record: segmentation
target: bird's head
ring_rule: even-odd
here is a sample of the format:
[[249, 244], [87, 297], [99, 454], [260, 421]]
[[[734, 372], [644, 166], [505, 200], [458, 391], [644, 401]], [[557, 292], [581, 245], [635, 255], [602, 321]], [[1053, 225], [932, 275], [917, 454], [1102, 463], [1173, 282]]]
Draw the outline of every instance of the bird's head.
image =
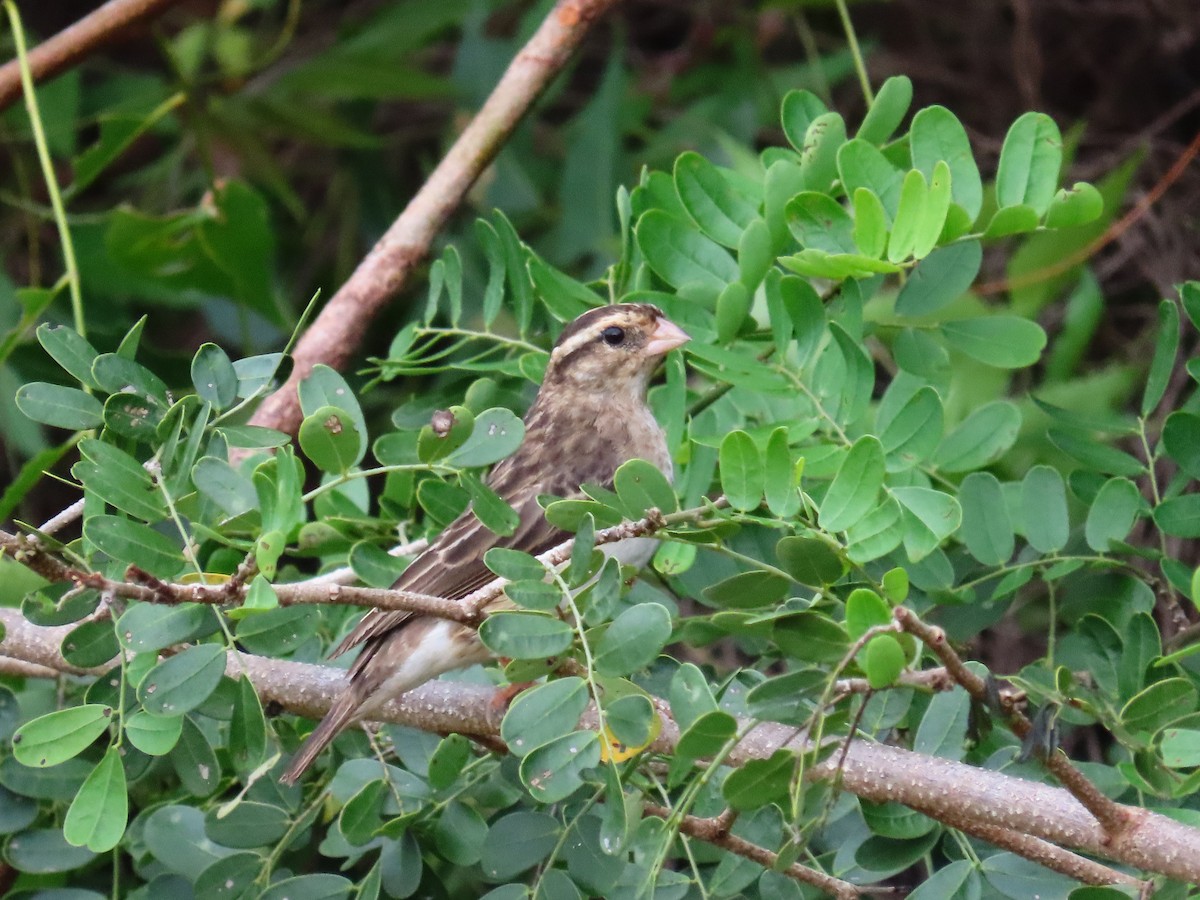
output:
[[658, 308], [649, 304], [616, 304], [591, 310], [578, 317], [563, 330], [552, 352], [544, 384], [570, 384], [588, 392], [614, 394], [629, 391], [644, 393], [647, 382], [661, 356], [689, 340], [689, 336], [664, 316]]

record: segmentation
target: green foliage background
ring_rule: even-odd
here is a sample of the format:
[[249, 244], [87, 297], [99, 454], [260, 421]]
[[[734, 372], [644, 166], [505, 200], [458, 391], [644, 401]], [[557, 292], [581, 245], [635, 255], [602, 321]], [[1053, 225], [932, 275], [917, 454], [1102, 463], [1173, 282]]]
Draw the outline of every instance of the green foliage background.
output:
[[[1133, 163], [1089, 183], [1061, 184], [1074, 146], [1047, 115], [1027, 112], [1010, 126], [995, 167], [981, 166], [953, 110], [913, 107], [909, 80], [887, 79], [863, 118], [850, 120], [820, 98], [812, 66], [766, 64], [730, 29], [730, 59], [697, 68], [670, 88], [671, 119], [630, 75], [627, 42], [614, 35], [604, 63], [563, 80], [502, 156], [430, 266], [427, 293], [405, 297], [361, 372], [316, 371], [300, 390], [305, 419], [296, 439], [247, 424], [248, 413], [288, 364], [281, 351], [314, 286], [334, 287], [403, 202], [401, 168], [422, 169], [436, 154], [416, 135], [407, 155], [385, 139], [394, 102], [477, 104], [543, 11], [442, 2], [396, 3], [347, 22], [322, 50], [292, 47], [287, 9], [266, 2], [164, 35], [161, 66], [69, 74], [38, 91], [52, 156], [71, 165], [65, 183], [88, 337], [72, 330], [57, 254], [42, 206], [21, 203], [30, 252], [11, 268], [3, 374], [16, 398], [0, 420], [17, 471], [0, 507], [27, 522], [83, 496], [83, 528], [49, 544], [72, 565], [122, 579], [131, 561], [157, 579], [231, 573], [253, 552], [259, 569], [240, 608], [119, 603], [94, 620], [101, 593], [43, 584], [6, 559], [3, 599], [37, 625], [77, 624], [62, 646], [74, 666], [121, 662], [102, 678], [0, 681], [0, 767], [0, 830], [18, 893], [65, 889], [124, 896], [644, 896], [803, 896], [806, 889], [741, 857], [673, 835], [674, 823], [636, 815], [646, 801], [702, 817], [736, 809], [735, 835], [856, 882], [926, 882], [912, 896], [1067, 896], [1076, 885], [896, 805], [875, 806], [795, 778], [850, 730], [1035, 780], [1046, 778], [1034, 759], [1060, 736], [1099, 735], [1085, 770], [1111, 796], [1197, 822], [1200, 690], [1190, 629], [1196, 589], [1187, 541], [1200, 535], [1194, 359], [1200, 284], [1163, 300], [1146, 364], [1094, 363], [1088, 350], [1106, 308], [1095, 274], [1076, 258], [1120, 212]], [[510, 756], [483, 752], [463, 738], [385, 727], [394, 757], [382, 768], [361, 732], [343, 735], [308, 782], [290, 790], [265, 777], [309, 726], [297, 717], [267, 715], [247, 681], [224, 676], [228, 648], [315, 663], [349, 626], [346, 608], [280, 607], [270, 586], [348, 565], [365, 585], [388, 586], [404, 563], [385, 553], [397, 538], [434, 535], [469, 503], [493, 530], [511, 528], [511, 511], [482, 484], [484, 468], [514, 450], [552, 336], [581, 310], [612, 300], [656, 302], [695, 339], [669, 357], [651, 399], [678, 461], [675, 488], [636, 463], [588, 500], [551, 504], [547, 514], [580, 534], [569, 568], [548, 588], [540, 563], [514, 554], [489, 559], [518, 608], [488, 617], [482, 639], [512, 664], [467, 681], [530, 680], [568, 656], [584, 667], [523, 693], [504, 718]], [[1002, 671], [1042, 712], [1034, 743], [985, 727], [962, 690], [933, 695], [895, 683], [927, 660], [910, 638], [876, 632], [902, 603], [967, 646], [992, 633], [1018, 634], [1021, 664]], [[650, 574], [629, 588], [589, 550], [594, 530], [651, 509], [700, 511], [673, 520]], [[748, 718], [810, 727], [827, 742], [806, 758], [785, 754], [736, 769], [721, 764]], [[644, 748], [658, 727], [650, 695], [666, 699], [684, 733], [674, 757], [609, 759], [606, 741]], [[5, 124], [30, 195], [35, 171], [26, 118], [11, 111]], [[879, 693], [830, 702], [835, 678], [862, 674]], [[433, 439], [428, 416], [453, 406], [459, 423], [447, 440]], [[850, 77], [853, 57], [841, 51], [823, 60], [823, 80]], [[1010, 279], [998, 296], [971, 292], [985, 268]], [[608, 732], [577, 728], [587, 700], [598, 700]], [[564, 589], [600, 579], [557, 616]], [[56, 465], [66, 489], [40, 477]]]

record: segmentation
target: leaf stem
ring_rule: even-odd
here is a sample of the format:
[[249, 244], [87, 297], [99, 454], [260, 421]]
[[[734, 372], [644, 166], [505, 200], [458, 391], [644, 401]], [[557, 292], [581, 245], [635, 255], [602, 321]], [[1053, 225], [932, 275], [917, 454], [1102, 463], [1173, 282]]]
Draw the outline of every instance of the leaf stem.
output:
[[19, 62], [22, 86], [34, 141], [59, 235], [64, 259], [65, 273], [70, 296], [75, 330], [81, 337], [87, 337], [79, 273], [62, 197], [49, 152], [42, 120], [34, 91], [33, 78], [29, 63], [23, 28], [19, 12], [13, 0], [3, 0], [11, 28]]

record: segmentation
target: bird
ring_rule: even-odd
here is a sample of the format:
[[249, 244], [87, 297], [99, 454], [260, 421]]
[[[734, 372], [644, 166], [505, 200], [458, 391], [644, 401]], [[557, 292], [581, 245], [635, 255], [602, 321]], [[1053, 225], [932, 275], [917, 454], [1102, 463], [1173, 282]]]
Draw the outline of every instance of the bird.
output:
[[[674, 475], [667, 440], [646, 401], [648, 384], [661, 356], [691, 339], [653, 304], [611, 304], [584, 312], [565, 327], [552, 349], [543, 382], [524, 419], [525, 433], [518, 450], [494, 467], [486, 483], [518, 513], [518, 526], [505, 538], [484, 527], [469, 508], [448, 526], [401, 574], [392, 587], [457, 600], [495, 579], [482, 560], [488, 549], [504, 546], [537, 555], [571, 537], [547, 522], [537, 496], [580, 497], [580, 486], [589, 482], [610, 488], [618, 466], [637, 457], [656, 465], [669, 479]], [[327, 714], [296, 751], [279, 781], [293, 785], [331, 741], [351, 724], [368, 718], [389, 700], [451, 670], [486, 661], [490, 656], [474, 629], [461, 623], [407, 611], [369, 610], [331, 654], [332, 658], [361, 645], [360, 653], [350, 666], [347, 685], [334, 700]], [[643, 536], [602, 548], [628, 565], [640, 566], [649, 561], [657, 542]]]

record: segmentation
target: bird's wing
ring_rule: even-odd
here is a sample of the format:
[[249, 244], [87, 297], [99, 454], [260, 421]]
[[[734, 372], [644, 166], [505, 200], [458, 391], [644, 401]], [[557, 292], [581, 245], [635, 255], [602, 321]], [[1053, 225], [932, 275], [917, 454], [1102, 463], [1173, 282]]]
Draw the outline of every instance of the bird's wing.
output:
[[[538, 493], [549, 492], [564, 494], [556, 491], [542, 491], [542, 484], [533, 484], [508, 498], [518, 515], [518, 524], [512, 535], [502, 537], [484, 526], [469, 509], [448, 527], [428, 549], [415, 559], [392, 587], [449, 599], [460, 599], [492, 581], [496, 576], [484, 564], [483, 555], [493, 547], [513, 548], [536, 555], [555, 546], [568, 538], [568, 534], [550, 525], [537, 501]], [[330, 655], [337, 656], [352, 648], [404, 625], [414, 614], [404, 611], [370, 610]]]

